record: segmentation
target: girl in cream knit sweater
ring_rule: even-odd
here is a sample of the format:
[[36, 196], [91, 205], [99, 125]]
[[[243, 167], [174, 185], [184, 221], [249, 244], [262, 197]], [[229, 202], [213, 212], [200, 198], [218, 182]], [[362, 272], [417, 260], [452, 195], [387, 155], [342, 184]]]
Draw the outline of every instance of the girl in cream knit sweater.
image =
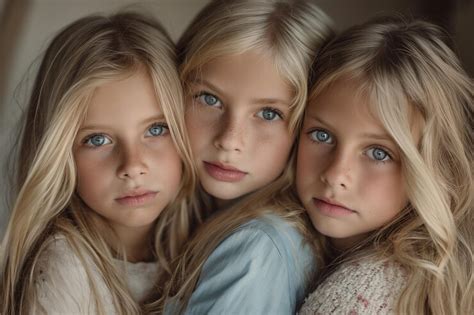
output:
[[406, 21], [399, 18], [384, 18], [349, 29], [330, 42], [317, 57], [313, 77], [317, 79], [312, 88], [300, 138], [297, 164], [297, 191], [316, 230], [325, 237], [326, 247], [337, 253], [324, 257], [326, 265], [322, 269], [316, 290], [310, 295], [300, 310], [300, 314], [383, 314], [387, 313], [416, 314], [469, 314], [474, 308], [472, 231], [473, 225], [473, 85], [450, 49], [447, 36], [438, 26], [420, 21]]
[[169, 264], [177, 255], [189, 232], [187, 199], [194, 190], [195, 177], [185, 132], [182, 89], [177, 70], [175, 48], [170, 38], [158, 22], [141, 14], [126, 12], [107, 16], [88, 16], [71, 23], [52, 40], [41, 63], [24, 120], [18, 161], [17, 196], [1, 248], [0, 261], [0, 314], [141, 314], [152, 309], [163, 282], [156, 280], [170, 271]]

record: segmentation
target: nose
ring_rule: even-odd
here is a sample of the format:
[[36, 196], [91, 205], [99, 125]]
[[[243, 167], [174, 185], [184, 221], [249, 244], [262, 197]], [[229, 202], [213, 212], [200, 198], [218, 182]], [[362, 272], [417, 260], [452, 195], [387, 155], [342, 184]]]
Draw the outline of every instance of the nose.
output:
[[118, 177], [122, 179], [135, 179], [139, 177], [148, 173], [148, 168], [144, 160], [144, 149], [139, 146], [141, 145], [122, 145], [119, 155], [120, 162], [117, 171]]
[[342, 150], [335, 148], [333, 153], [330, 157], [324, 170], [320, 176], [320, 180], [335, 190], [341, 189], [346, 190], [351, 187], [352, 180], [353, 164], [352, 158], [349, 153], [344, 153]]
[[214, 146], [218, 149], [224, 151], [232, 151], [241, 152], [244, 147], [245, 127], [246, 123], [245, 121], [245, 117], [240, 117], [234, 113], [226, 112], [222, 117], [219, 123], [218, 132], [214, 140]]

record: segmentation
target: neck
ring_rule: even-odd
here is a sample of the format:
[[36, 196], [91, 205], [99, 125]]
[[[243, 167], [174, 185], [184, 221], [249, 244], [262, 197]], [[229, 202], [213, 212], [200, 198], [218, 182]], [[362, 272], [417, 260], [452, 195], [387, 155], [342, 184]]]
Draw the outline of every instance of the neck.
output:
[[218, 211], [223, 210], [229, 208], [233, 203], [234, 205], [234, 200], [227, 200], [219, 199], [215, 198], [213, 203], [214, 205], [215, 210]]
[[221, 199], [212, 197], [212, 203], [214, 207], [215, 211], [225, 210], [228, 209], [243, 199], [247, 196], [251, 194], [252, 193], [247, 193], [247, 194], [231, 199]]
[[118, 244], [113, 245], [115, 249], [124, 248], [126, 255], [126, 260], [131, 262], [153, 261], [153, 252], [151, 238], [151, 234], [153, 225], [145, 227], [128, 227], [113, 225], [113, 229], [117, 237]]
[[361, 243], [367, 236], [367, 234], [362, 234], [364, 235], [355, 235], [350, 237], [344, 238], [330, 238], [329, 241], [332, 246], [333, 250], [338, 251], [336, 252], [342, 253], [348, 250]]
[[245, 195], [232, 199], [223, 199], [213, 198], [213, 205], [215, 209], [215, 211], [225, 210], [231, 207], [244, 198], [247, 195]]

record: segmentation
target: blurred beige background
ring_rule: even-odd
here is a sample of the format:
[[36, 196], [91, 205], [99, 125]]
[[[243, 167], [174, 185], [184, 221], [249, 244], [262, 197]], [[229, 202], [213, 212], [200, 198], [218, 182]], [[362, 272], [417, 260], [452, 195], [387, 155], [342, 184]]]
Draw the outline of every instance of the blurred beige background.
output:
[[[7, 194], [8, 188], [8, 167], [6, 162], [16, 137], [17, 124], [25, 105], [41, 55], [56, 32], [70, 22], [89, 13], [110, 13], [122, 8], [138, 8], [156, 16], [168, 30], [172, 38], [176, 40], [195, 14], [206, 4], [209, 0], [166, 0], [144, 1], [114, 0], [0, 0], [0, 238], [6, 225], [8, 216]], [[454, 37], [461, 60], [472, 77], [474, 73], [474, 41], [471, 36], [474, 29], [474, 0], [385, 0], [313, 0], [332, 17], [338, 29], [342, 29], [365, 20], [375, 15], [393, 12], [397, 12], [434, 21], [446, 27]]]

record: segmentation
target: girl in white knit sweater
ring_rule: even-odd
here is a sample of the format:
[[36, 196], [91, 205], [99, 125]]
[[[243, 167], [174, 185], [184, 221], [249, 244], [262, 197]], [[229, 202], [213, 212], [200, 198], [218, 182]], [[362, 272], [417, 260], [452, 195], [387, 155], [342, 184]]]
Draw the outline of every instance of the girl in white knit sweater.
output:
[[194, 175], [185, 131], [182, 92], [176, 65], [174, 45], [158, 22], [137, 13], [120, 13], [109, 17], [97, 16], [85, 17], [69, 25], [54, 38], [46, 52], [34, 85], [23, 126], [18, 162], [17, 195], [7, 230], [2, 244], [0, 298], [0, 314], [142, 314], [151, 305], [145, 303], [159, 293], [161, 283], [157, 279], [169, 270], [169, 263], [178, 253], [189, 231], [186, 198], [194, 189]]
[[384, 18], [354, 27], [341, 34], [324, 48], [317, 58], [314, 70], [314, 83], [305, 116], [299, 144], [297, 172], [297, 190], [315, 228], [323, 237], [327, 255], [314, 291], [300, 310], [300, 314], [377, 314], [394, 312], [404, 314], [469, 314], [474, 308], [472, 231], [473, 227], [473, 85], [448, 45], [448, 36], [437, 26], [421, 21], [405, 21], [399, 18]]

